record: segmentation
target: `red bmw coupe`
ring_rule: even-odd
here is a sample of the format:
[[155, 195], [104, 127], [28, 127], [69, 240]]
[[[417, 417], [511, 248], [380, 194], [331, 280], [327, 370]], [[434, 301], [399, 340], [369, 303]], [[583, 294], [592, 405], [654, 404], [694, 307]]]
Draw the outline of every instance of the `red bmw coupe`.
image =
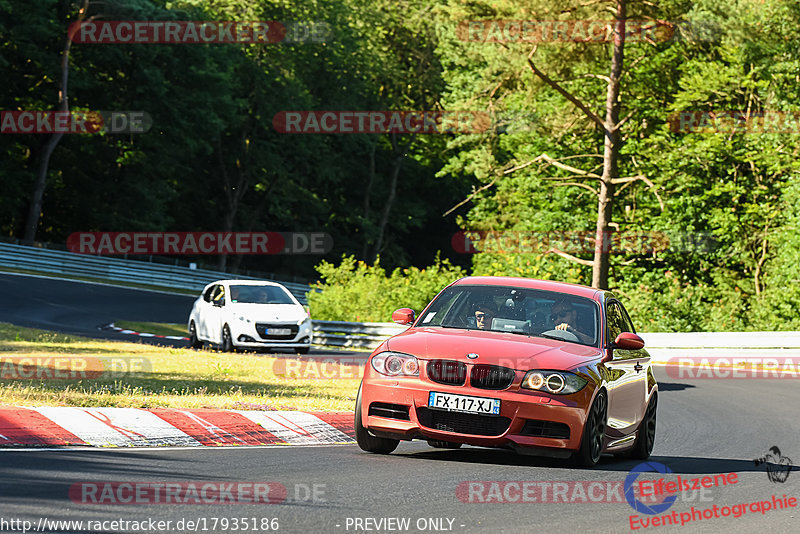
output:
[[465, 277], [444, 288], [416, 319], [414, 311], [403, 307], [392, 314], [394, 322], [411, 326], [407, 331], [386, 340], [371, 354], [356, 401], [355, 426], [357, 442], [364, 451], [387, 454], [395, 450], [400, 440], [425, 439], [432, 447], [457, 448], [463, 445], [510, 448], [520, 453], [574, 459], [583, 466], [594, 466], [604, 452], [646, 459], [652, 451], [655, 436], [658, 389], [645, 348], [621, 302], [608, 291], [559, 282], [505, 277]]

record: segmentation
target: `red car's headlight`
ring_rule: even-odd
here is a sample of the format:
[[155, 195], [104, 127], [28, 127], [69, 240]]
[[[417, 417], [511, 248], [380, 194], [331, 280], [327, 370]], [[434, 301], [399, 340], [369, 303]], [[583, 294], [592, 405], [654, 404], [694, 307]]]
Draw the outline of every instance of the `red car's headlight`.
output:
[[416, 356], [395, 352], [388, 351], [377, 354], [373, 357], [371, 361], [372, 368], [383, 375], [392, 376], [419, 376], [419, 364]]
[[521, 387], [527, 389], [543, 391], [554, 394], [559, 394], [563, 395], [575, 393], [579, 391], [587, 384], [586, 380], [572, 373], [561, 371], [554, 371], [532, 370], [527, 372], [521, 383]]

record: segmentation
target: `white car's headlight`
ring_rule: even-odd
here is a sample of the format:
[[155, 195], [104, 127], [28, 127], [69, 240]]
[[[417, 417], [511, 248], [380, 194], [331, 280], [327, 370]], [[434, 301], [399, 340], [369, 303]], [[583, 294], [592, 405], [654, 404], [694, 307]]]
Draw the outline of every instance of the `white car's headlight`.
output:
[[373, 357], [371, 361], [372, 367], [379, 373], [389, 376], [419, 376], [419, 364], [416, 357], [408, 354], [387, 351], [378, 354]]
[[311, 321], [311, 317], [307, 317], [298, 322], [299, 327], [300, 326], [307, 325], [310, 325]]

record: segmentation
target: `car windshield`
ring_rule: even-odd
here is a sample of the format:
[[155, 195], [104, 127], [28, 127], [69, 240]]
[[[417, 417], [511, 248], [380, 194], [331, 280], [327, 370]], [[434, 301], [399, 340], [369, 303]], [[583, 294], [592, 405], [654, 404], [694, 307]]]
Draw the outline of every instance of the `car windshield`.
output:
[[269, 304], [295, 304], [290, 296], [283, 288], [275, 286], [237, 285], [232, 285], [230, 288], [230, 299], [231, 303], [246, 303]]
[[586, 345], [597, 346], [599, 329], [598, 305], [591, 299], [550, 291], [502, 286], [481, 286], [457, 285], [445, 289], [430, 305], [423, 314], [417, 326], [490, 330], [557, 339]]

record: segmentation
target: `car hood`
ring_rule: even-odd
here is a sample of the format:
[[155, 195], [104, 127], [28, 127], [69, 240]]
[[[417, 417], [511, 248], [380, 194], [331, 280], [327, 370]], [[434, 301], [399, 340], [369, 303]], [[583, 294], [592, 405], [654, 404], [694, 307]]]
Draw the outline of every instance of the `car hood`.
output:
[[307, 317], [306, 311], [300, 306], [293, 304], [265, 304], [243, 303], [232, 303], [226, 306], [226, 311], [235, 317], [243, 316], [251, 321], [266, 322], [297, 322]]
[[[597, 348], [558, 340], [500, 332], [434, 327], [412, 328], [387, 340], [386, 348], [390, 350], [414, 355], [423, 360], [436, 359], [447, 359], [479, 364], [499, 365], [520, 370], [535, 369], [572, 369], [585, 363], [602, 357], [602, 352]], [[474, 359], [467, 358], [468, 353], [475, 353], [479, 356]]]

